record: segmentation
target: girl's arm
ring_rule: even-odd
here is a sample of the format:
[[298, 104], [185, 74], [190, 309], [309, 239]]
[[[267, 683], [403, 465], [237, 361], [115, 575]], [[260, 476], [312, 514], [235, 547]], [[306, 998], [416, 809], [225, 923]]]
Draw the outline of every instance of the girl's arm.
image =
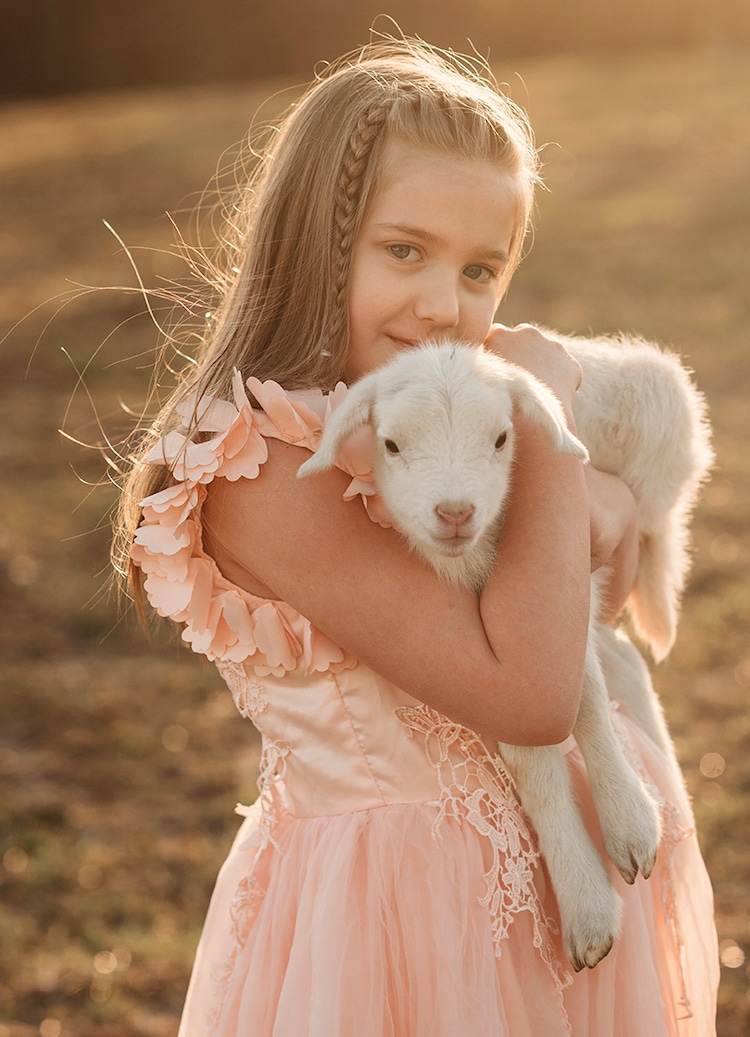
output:
[[[579, 702], [587, 628], [590, 560], [589, 505], [582, 464], [553, 450], [536, 427], [519, 417], [513, 492], [504, 523], [498, 563], [480, 598], [465, 588], [447, 585], [406, 549], [397, 533], [372, 523], [361, 506], [341, 500], [349, 478], [337, 470], [299, 481], [295, 473], [306, 455], [297, 447], [270, 440], [268, 461], [257, 480], [214, 480], [204, 507], [205, 545], [227, 578], [251, 591], [286, 601], [351, 654], [414, 697], [488, 738], [518, 744], [549, 744], [563, 741], [573, 726]], [[536, 332], [515, 346], [531, 354], [552, 350], [547, 379], [563, 400], [573, 392], [578, 376], [572, 363]]]

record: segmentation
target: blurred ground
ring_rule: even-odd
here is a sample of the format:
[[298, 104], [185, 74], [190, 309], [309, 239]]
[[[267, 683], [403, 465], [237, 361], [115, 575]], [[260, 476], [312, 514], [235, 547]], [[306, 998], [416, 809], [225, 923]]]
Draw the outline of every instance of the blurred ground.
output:
[[[74, 285], [134, 285], [127, 259], [100, 222], [106, 218], [131, 247], [147, 283], [177, 275], [180, 268], [166, 254], [176, 237], [163, 212], [169, 208], [181, 226], [222, 152], [241, 138], [260, 100], [279, 85], [265, 82], [254, 88], [134, 94], [18, 104], [0, 110], [0, 322], [4, 330], [41, 305], [0, 347], [0, 461], [0, 623], [2, 722], [0, 729], [0, 1037], [166, 1037], [173, 1036], [194, 948], [213, 879], [236, 828], [235, 801], [253, 799], [258, 745], [251, 726], [237, 717], [215, 671], [164, 634], [149, 643], [106, 591], [108, 515], [115, 491], [88, 486], [106, 475], [101, 458], [58, 437], [58, 426], [89, 443], [100, 439], [94, 415], [114, 437], [129, 425], [120, 405], [139, 408], [157, 335], [136, 295], [97, 291], [59, 309], [51, 300]], [[733, 1037], [750, 1033], [750, 860], [746, 844], [750, 825], [750, 589], [747, 582], [750, 455], [747, 252], [750, 223], [750, 63], [746, 52], [725, 50], [680, 55], [545, 59], [497, 69], [517, 101], [527, 106], [545, 152], [550, 192], [540, 195], [537, 238], [500, 315], [508, 323], [531, 320], [569, 332], [636, 330], [685, 354], [710, 402], [719, 464], [696, 519], [695, 565], [677, 646], [656, 675], [695, 806], [702, 844], [715, 885], [723, 964], [719, 1035]], [[83, 389], [75, 374], [86, 367]]]

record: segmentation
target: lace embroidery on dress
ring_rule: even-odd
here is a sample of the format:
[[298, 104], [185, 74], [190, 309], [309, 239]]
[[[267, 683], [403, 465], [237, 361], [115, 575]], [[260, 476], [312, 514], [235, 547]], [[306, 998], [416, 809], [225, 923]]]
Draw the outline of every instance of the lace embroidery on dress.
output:
[[451, 721], [429, 706], [400, 706], [394, 711], [412, 739], [416, 733], [423, 736], [427, 759], [436, 771], [440, 789], [439, 808], [432, 832], [439, 839], [439, 827], [447, 816], [470, 824], [492, 847], [492, 864], [484, 875], [487, 891], [479, 901], [489, 909], [495, 956], [501, 957], [503, 940], [507, 939], [514, 916], [523, 911], [529, 912], [533, 918], [534, 934], [533, 942], [552, 975], [562, 1004], [562, 992], [572, 981], [572, 974], [563, 967], [554, 949], [550, 934], [558, 931], [555, 922], [545, 915], [534, 881], [533, 870], [539, 866], [540, 856], [533, 833], [523, 813], [512, 778], [498, 755], [492, 756], [478, 736], [468, 729]]
[[254, 722], [258, 717], [268, 709], [268, 704], [263, 687], [257, 682], [250, 678], [242, 664], [217, 660], [216, 665], [232, 695], [235, 705], [241, 716]]
[[681, 995], [678, 1003], [685, 1012], [684, 1018], [693, 1018], [693, 1013], [689, 997], [684, 965], [685, 945], [680, 926], [674, 877], [674, 858], [678, 844], [694, 835], [696, 828], [682, 824], [682, 816], [678, 807], [666, 800], [650, 779], [631, 741], [626, 727], [620, 714], [620, 704], [613, 700], [611, 711], [613, 726], [629, 763], [642, 779], [656, 802], [659, 812], [661, 824], [661, 835], [659, 853], [665, 873], [662, 895], [662, 904], [668, 927], [672, 931], [676, 946], [675, 959], [678, 963], [681, 986]]
[[259, 795], [254, 806], [237, 805], [236, 812], [246, 817], [258, 817], [256, 830], [242, 849], [255, 849], [247, 871], [236, 887], [229, 909], [231, 949], [223, 961], [213, 967], [211, 975], [217, 987], [213, 1003], [206, 1015], [207, 1037], [214, 1033], [219, 1025], [238, 958], [247, 942], [256, 913], [266, 893], [256, 878], [256, 870], [263, 855], [270, 846], [277, 852], [282, 852], [273, 837], [278, 811], [284, 808], [276, 786], [285, 777], [286, 759], [291, 749], [286, 742], [264, 739], [258, 781]]

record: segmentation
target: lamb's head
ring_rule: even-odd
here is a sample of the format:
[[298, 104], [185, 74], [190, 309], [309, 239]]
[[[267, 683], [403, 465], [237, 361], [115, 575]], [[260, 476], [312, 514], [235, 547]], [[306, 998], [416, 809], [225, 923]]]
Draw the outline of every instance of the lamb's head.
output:
[[[374, 433], [374, 472], [376, 485], [399, 531], [440, 572], [465, 582], [480, 583], [476, 572], [466, 577], [461, 568], [475, 554], [486, 555], [491, 547], [510, 484], [514, 442], [512, 417], [515, 405], [541, 424], [558, 450], [586, 458], [586, 448], [568, 432], [562, 410], [555, 396], [525, 371], [473, 346], [451, 343], [422, 346], [403, 353], [354, 384], [328, 422], [318, 452], [299, 469], [301, 477], [333, 466], [345, 440], [360, 427], [370, 423]], [[487, 559], [477, 559], [480, 570]], [[455, 567], [450, 559], [464, 560]]]

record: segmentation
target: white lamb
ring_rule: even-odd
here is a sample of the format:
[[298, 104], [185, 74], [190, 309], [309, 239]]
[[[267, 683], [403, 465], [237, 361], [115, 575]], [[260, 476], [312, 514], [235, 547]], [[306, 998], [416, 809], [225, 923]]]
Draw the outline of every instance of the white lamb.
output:
[[[457, 343], [424, 346], [402, 354], [353, 385], [328, 422], [318, 452], [299, 469], [304, 476], [332, 467], [346, 438], [365, 423], [373, 426], [375, 483], [396, 525], [409, 543], [442, 577], [480, 590], [492, 567], [512, 468], [514, 406], [543, 426], [557, 450], [590, 460], [595, 467], [621, 476], [634, 494], [640, 520], [640, 558], [636, 583], [627, 605], [637, 633], [648, 642], [656, 659], [665, 657], [674, 640], [678, 605], [687, 567], [687, 521], [712, 457], [703, 402], [677, 358], [643, 342], [578, 340], [558, 337], [583, 365], [583, 383], [575, 401], [575, 419], [581, 442], [568, 431], [560, 404], [552, 392], [525, 371], [475, 347]], [[608, 953], [619, 930], [621, 904], [603, 862], [588, 835], [574, 801], [564, 758], [557, 746], [519, 747], [502, 744], [499, 751], [515, 780], [523, 806], [534, 825], [558, 900], [565, 950], [576, 970], [594, 966]], [[626, 759], [612, 727], [608, 693], [599, 658], [599, 644], [611, 653], [613, 633], [596, 622], [599, 578], [594, 578], [583, 690], [574, 733], [586, 763], [607, 854], [628, 883], [652, 873], [661, 828], [656, 803]], [[628, 707], [668, 757], [673, 753], [660, 710], [647, 679], [627, 689]]]

